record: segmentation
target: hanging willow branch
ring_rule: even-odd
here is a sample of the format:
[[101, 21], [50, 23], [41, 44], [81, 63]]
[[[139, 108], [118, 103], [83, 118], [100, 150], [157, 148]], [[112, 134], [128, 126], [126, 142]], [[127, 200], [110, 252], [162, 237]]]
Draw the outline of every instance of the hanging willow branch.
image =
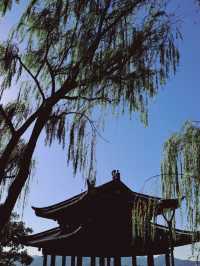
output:
[[181, 197], [185, 195], [186, 202], [187, 218], [189, 224], [193, 230], [197, 230], [200, 223], [200, 158], [200, 128], [193, 123], [189, 122], [186, 122], [182, 129], [180, 133], [177, 133], [171, 136], [166, 142], [164, 146], [164, 154], [162, 163], [161, 168], [162, 172], [163, 192], [165, 196], [173, 198], [175, 196]]
[[[8, 121], [9, 108], [4, 104], [5, 113], [3, 122], [0, 121], [0, 130], [6, 132], [6, 138], [0, 134], [0, 183], [3, 179], [4, 173], [7, 168], [13, 152], [25, 134], [27, 138], [25, 150], [22, 154], [15, 178], [8, 188], [8, 195], [0, 212], [0, 230], [8, 217], [27, 180], [34, 151], [42, 131], [45, 135], [46, 143], [50, 145], [57, 140], [66, 150], [67, 160], [72, 166], [75, 174], [79, 171], [85, 171], [85, 178], [95, 178], [95, 149], [96, 139], [106, 119], [106, 112], [111, 111], [118, 115], [122, 114], [128, 111], [131, 115], [135, 112], [140, 113], [142, 123], [148, 124], [148, 101], [155, 96], [171, 75], [175, 73], [179, 62], [179, 52], [177, 48], [177, 41], [181, 36], [173, 22], [173, 16], [167, 13], [165, 1], [155, 0], [117, 0], [100, 1], [78, 0], [74, 1], [62, 0], [27, 0], [27, 6], [7, 41], [0, 43], [0, 77], [1, 81], [0, 94], [2, 100], [7, 89], [12, 88], [17, 96], [10, 106], [15, 108], [14, 116]], [[11, 7], [13, 0], [3, 0], [0, 4], [0, 12], [4, 13]], [[12, 122], [16, 134], [11, 134], [11, 123]], [[18, 86], [13, 86], [16, 81]]]

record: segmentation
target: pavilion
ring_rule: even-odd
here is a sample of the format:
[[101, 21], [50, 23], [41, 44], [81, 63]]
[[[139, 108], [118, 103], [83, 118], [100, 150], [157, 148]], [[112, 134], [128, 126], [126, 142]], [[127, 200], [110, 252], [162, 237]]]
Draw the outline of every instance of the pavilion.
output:
[[[51, 206], [42, 208], [33, 207], [36, 215], [45, 218], [57, 221], [58, 227], [36, 234], [25, 237], [22, 241], [23, 244], [41, 249], [44, 255], [43, 266], [47, 266], [48, 262], [48, 258], [50, 255], [50, 266], [56, 266], [56, 256], [62, 256], [62, 266], [66, 266], [66, 256], [71, 256], [71, 266], [82, 266], [82, 257], [91, 257], [91, 266], [96, 266], [96, 257], [99, 257], [99, 266], [110, 265], [112, 257], [116, 266], [121, 266], [121, 257], [131, 257], [133, 266], [137, 266], [137, 256], [147, 256], [148, 266], [154, 266], [154, 255], [165, 254], [166, 266], [173, 265], [173, 248], [176, 247], [189, 244], [199, 240], [199, 236], [191, 232], [177, 229], [173, 230], [173, 239], [170, 239], [170, 227], [157, 224], [152, 222], [152, 216], [162, 214], [162, 207], [163, 203], [161, 198], [153, 197], [143, 194], [134, 192], [123, 183], [119, 176], [111, 181], [98, 187], [88, 185], [88, 190], [67, 200]], [[145, 215], [147, 203], [149, 207], [146, 217], [145, 224], [143, 228], [144, 232], [143, 236], [138, 234], [136, 229], [137, 225], [133, 218], [132, 214], [135, 208], [141, 208], [142, 215]], [[174, 210], [179, 206], [175, 203]]]

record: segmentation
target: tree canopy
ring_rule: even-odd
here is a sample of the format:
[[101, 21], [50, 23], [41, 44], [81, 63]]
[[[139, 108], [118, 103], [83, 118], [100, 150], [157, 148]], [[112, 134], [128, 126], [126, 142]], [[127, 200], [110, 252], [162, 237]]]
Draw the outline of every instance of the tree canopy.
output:
[[23, 265], [30, 265], [32, 261], [33, 260], [31, 256], [29, 256], [27, 252], [24, 248], [24, 246], [19, 243], [19, 239], [31, 233], [33, 231], [29, 228], [27, 226], [26, 228], [24, 223], [16, 220], [19, 218], [17, 214], [13, 213], [9, 221], [4, 228], [0, 234], [0, 265], [3, 265], [12, 266], [16, 265], [16, 262], [20, 262], [22, 266]]
[[[151, 0], [96, 1], [40, 0], [29, 1], [27, 6], [7, 41], [0, 43], [0, 72], [1, 84], [0, 88], [1, 104], [0, 113], [1, 117], [0, 124], [1, 133], [0, 140], [0, 184], [6, 197], [0, 209], [0, 228], [5, 224], [31, 172], [33, 153], [42, 131], [46, 134], [45, 144], [50, 146], [55, 139], [66, 148], [68, 161], [72, 165], [75, 174], [79, 171], [85, 171], [85, 177], [95, 179], [95, 149], [96, 137], [104, 119], [106, 110], [113, 110], [117, 113], [121, 114], [128, 110], [131, 114], [135, 112], [140, 112], [142, 122], [147, 123], [148, 100], [156, 95], [159, 89], [176, 70], [179, 60], [179, 54], [176, 43], [180, 35], [173, 22], [173, 16], [166, 11], [165, 1]], [[15, 160], [13, 176], [6, 189], [3, 185], [7, 184], [6, 173], [15, 154], [19, 160]], [[13, 1], [5, 0], [1, 2], [0, 9], [4, 15], [11, 7]], [[9, 102], [3, 102], [4, 96], [7, 89], [12, 89], [16, 98]]]

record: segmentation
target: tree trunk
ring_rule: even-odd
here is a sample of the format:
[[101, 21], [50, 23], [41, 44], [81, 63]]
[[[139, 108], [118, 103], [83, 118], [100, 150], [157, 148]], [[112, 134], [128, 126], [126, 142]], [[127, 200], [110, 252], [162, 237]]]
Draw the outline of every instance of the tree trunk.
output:
[[20, 138], [20, 136], [16, 134], [14, 137], [13, 135], [6, 147], [0, 159], [0, 184], [1, 184], [4, 177], [5, 171], [5, 169], [9, 160], [10, 155], [14, 149], [18, 142]]
[[12, 136], [3, 153], [1, 156], [0, 161], [0, 186], [4, 176], [4, 172], [6, 167], [9, 160], [10, 155], [18, 143], [21, 137], [25, 132], [28, 128], [34, 121], [41, 112], [42, 110], [42, 105], [35, 113], [30, 116], [27, 120]]
[[1, 231], [9, 219], [9, 218], [17, 200], [26, 182], [29, 175], [29, 172], [32, 156], [36, 146], [37, 141], [44, 126], [50, 114], [52, 109], [50, 105], [48, 107], [44, 108], [42, 113], [40, 113], [40, 115], [36, 121], [31, 136], [23, 154], [22, 159], [19, 166], [19, 171], [16, 177], [13, 182], [9, 188], [7, 197], [5, 201], [0, 207], [0, 231]]

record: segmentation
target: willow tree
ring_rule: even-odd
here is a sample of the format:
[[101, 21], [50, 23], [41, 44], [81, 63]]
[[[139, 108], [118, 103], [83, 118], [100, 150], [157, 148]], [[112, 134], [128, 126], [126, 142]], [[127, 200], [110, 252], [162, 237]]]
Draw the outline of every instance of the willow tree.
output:
[[195, 231], [199, 229], [200, 221], [200, 128], [198, 125], [198, 123], [186, 122], [182, 129], [179, 133], [174, 134], [165, 142], [164, 149], [164, 155], [161, 169], [162, 171], [163, 191], [166, 197], [179, 197], [179, 199], [185, 197], [186, 201], [187, 218], [189, 226]]
[[[137, 111], [141, 114], [141, 120], [147, 123], [147, 115], [148, 99], [155, 96], [158, 90], [175, 71], [179, 60], [179, 54], [175, 43], [178, 36], [177, 30], [173, 28], [173, 17], [166, 13], [164, 1], [150, 0], [126, 0], [84, 1], [76, 0], [72, 1], [64, 0], [31, 0], [15, 28], [10, 34], [8, 40], [0, 44], [0, 72], [1, 88], [0, 129], [7, 134], [0, 134], [1, 151], [0, 162], [0, 184], [3, 188], [5, 200], [0, 209], [0, 230], [9, 217], [12, 210], [30, 175], [33, 155], [38, 139], [43, 131], [46, 135], [45, 144], [50, 145], [56, 140], [67, 149], [68, 162], [72, 164], [75, 173], [79, 171], [84, 171], [87, 178], [94, 178], [95, 172], [95, 143], [98, 130], [105, 115], [105, 111], [111, 110], [120, 113], [129, 110], [130, 114]], [[18, 157], [13, 174], [6, 189], [7, 179], [5, 179], [6, 172], [15, 153]], [[10, 102], [3, 101], [7, 89], [13, 90], [13, 94], [17, 97]], [[1, 8], [3, 14], [11, 7], [12, 1], [3, 0]], [[21, 146], [23, 147], [21, 151], [16, 153], [16, 148]]]

